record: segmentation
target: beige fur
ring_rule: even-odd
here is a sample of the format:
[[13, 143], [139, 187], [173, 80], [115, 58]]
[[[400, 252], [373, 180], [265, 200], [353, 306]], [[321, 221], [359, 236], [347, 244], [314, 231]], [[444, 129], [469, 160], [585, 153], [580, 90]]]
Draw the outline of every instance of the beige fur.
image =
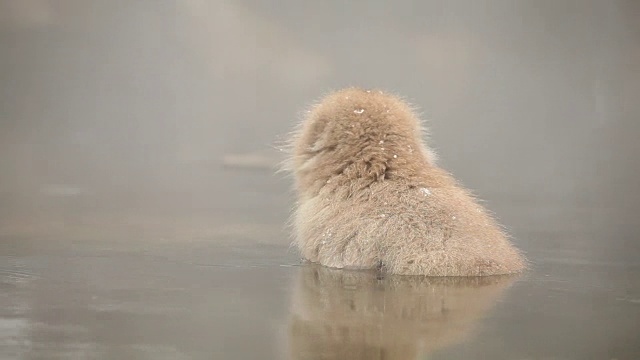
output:
[[381, 92], [350, 88], [329, 94], [310, 111], [292, 140], [292, 155], [287, 164], [294, 175], [298, 202], [294, 217], [295, 241], [304, 258], [334, 268], [380, 268], [394, 274], [438, 276], [471, 276], [504, 274], [518, 272], [525, 268], [525, 260], [509, 241], [496, 222], [448, 173], [436, 166], [433, 154], [423, 142], [423, 130], [417, 117], [409, 106], [397, 97]]

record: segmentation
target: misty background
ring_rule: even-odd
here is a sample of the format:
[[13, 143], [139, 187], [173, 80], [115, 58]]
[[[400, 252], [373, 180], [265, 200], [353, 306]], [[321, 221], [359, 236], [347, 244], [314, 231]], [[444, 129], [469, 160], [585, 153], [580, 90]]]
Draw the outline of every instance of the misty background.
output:
[[137, 229], [166, 225], [177, 238], [206, 237], [224, 223], [229, 237], [248, 227], [282, 245], [289, 242], [285, 225], [293, 200], [290, 191], [291, 180], [272, 172], [283, 155], [274, 148], [297, 123], [299, 112], [327, 91], [347, 86], [375, 87], [400, 94], [420, 108], [432, 134], [428, 144], [436, 149], [442, 165], [482, 198], [513, 234], [516, 243], [531, 255], [575, 254], [577, 258], [635, 261], [640, 247], [637, 236], [640, 112], [640, 3], [632, 0], [494, 1], [370, 1], [366, 3], [334, 1], [100, 0], [0, 0], [0, 231], [6, 236], [30, 236], [70, 232], [79, 222], [89, 231], [107, 223], [138, 222]]

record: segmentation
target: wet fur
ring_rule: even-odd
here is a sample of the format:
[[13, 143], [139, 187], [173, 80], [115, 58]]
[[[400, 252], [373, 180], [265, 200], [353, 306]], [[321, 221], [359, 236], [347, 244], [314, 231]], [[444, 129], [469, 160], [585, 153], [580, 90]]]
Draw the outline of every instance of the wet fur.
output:
[[424, 130], [413, 109], [398, 97], [378, 91], [349, 88], [329, 94], [308, 112], [300, 126], [292, 135], [289, 158], [284, 167], [293, 174], [298, 201], [293, 218], [295, 243], [305, 259], [333, 268], [380, 268], [393, 274], [439, 276], [473, 276], [505, 274], [519, 272], [525, 268], [525, 260], [487, 211], [447, 173], [435, 164], [435, 156], [423, 141]]

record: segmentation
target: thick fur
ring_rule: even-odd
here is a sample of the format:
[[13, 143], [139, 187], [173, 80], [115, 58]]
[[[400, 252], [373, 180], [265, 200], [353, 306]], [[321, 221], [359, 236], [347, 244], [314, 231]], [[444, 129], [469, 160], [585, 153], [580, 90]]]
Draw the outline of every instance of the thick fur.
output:
[[397, 97], [378, 91], [349, 88], [330, 94], [310, 110], [298, 130], [293, 134], [291, 146], [292, 153], [287, 165], [294, 175], [298, 202], [294, 217], [295, 242], [304, 258], [333, 268], [380, 268], [394, 274], [438, 276], [476, 276], [514, 273], [525, 269], [525, 260], [485, 209], [445, 171], [436, 166], [433, 154], [423, 141], [424, 131], [418, 118], [408, 104]]

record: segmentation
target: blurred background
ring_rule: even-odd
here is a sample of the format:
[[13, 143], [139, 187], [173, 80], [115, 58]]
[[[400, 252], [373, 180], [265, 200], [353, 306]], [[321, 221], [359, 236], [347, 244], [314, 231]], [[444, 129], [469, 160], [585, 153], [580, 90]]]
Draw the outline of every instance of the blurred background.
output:
[[[56, 211], [75, 206], [96, 210], [103, 207], [143, 207], [222, 212], [236, 216], [251, 212], [253, 193], [260, 192], [278, 203], [247, 218], [251, 221], [273, 221], [261, 217], [286, 216], [288, 180], [255, 173], [269, 171], [282, 157], [272, 146], [286, 137], [305, 107], [329, 90], [349, 86], [377, 87], [400, 94], [420, 107], [433, 135], [430, 143], [440, 155], [442, 165], [488, 202], [507, 226], [542, 232], [572, 225], [576, 218], [589, 218], [587, 233], [602, 230], [604, 224], [616, 223], [616, 233], [598, 243], [598, 251], [639, 249], [633, 229], [640, 196], [634, 189], [638, 172], [640, 113], [640, 5], [635, 1], [562, 0], [558, 1], [379, 1], [350, 5], [339, 1], [301, 2], [185, 0], [179, 1], [129, 0], [1, 0], [0, 5], [0, 75], [3, 86], [0, 95], [0, 203], [5, 215], [26, 208], [43, 210], [45, 202]], [[498, 201], [514, 206], [533, 202], [558, 211], [539, 211], [524, 218], [511, 218]], [[225, 171], [224, 164], [254, 168], [239, 175]]]
[[[616, 278], [638, 297], [638, 233], [640, 153], [640, 1], [631, 0], [369, 1], [365, 3], [337, 1], [191, 0], [0, 0], [0, 238], [13, 249], [40, 239], [102, 239], [127, 242], [133, 238], [240, 243], [247, 241], [284, 247], [289, 244], [286, 222], [293, 202], [290, 179], [273, 173], [283, 155], [275, 148], [299, 120], [298, 114], [327, 91], [347, 86], [375, 87], [400, 94], [420, 108], [432, 134], [429, 144], [436, 149], [442, 165], [483, 199], [534, 263], [615, 264], [635, 267]], [[596, 272], [590, 282], [612, 276]]]

